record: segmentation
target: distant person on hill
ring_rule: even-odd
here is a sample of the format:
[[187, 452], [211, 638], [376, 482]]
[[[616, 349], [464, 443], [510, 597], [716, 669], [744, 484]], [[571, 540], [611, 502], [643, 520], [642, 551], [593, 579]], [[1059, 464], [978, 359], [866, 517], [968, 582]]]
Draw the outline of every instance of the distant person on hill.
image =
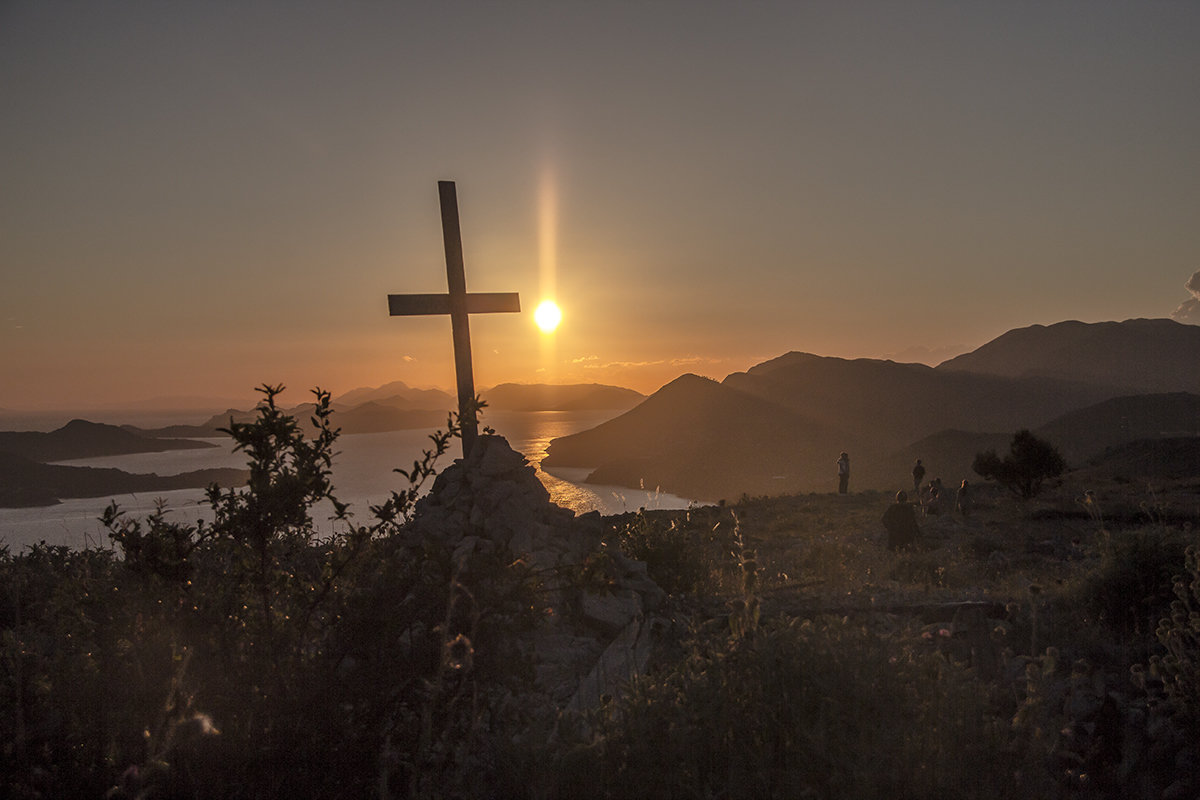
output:
[[941, 504], [942, 482], [940, 478], [934, 478], [930, 483], [928, 490], [924, 498], [924, 512], [926, 516], [936, 515], [940, 514], [942, 508]]
[[955, 509], [965, 517], [968, 515], [970, 508], [970, 494], [968, 481], [963, 479], [959, 488], [957, 491]]
[[895, 503], [888, 507], [882, 517], [882, 522], [887, 533], [887, 547], [894, 551], [912, 547], [920, 534], [920, 531], [912, 505], [908, 502], [907, 493], [902, 490], [896, 493]]
[[843, 451], [837, 461], [838, 489], [838, 494], [846, 494], [848, 490], [848, 485], [850, 474], [850, 462], [848, 454]]
[[914, 495], [919, 496], [922, 482], [926, 472], [925, 468], [922, 463], [922, 459], [918, 458], [915, 463], [912, 469], [913, 489]]

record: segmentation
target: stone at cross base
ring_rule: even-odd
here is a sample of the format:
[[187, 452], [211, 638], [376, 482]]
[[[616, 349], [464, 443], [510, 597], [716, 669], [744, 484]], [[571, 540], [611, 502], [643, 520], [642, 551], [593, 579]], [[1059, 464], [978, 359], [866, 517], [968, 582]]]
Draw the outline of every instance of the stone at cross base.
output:
[[[406, 534], [450, 548], [456, 561], [470, 557], [473, 553], [500, 554], [511, 560], [523, 557], [537, 573], [545, 575], [546, 604], [555, 610], [545, 623], [523, 634], [534, 655], [535, 690], [544, 695], [556, 709], [582, 711], [597, 706], [605, 696], [617, 696], [626, 682], [644, 671], [651, 652], [655, 623], [650, 615], [666, 597], [664, 591], [648, 576], [645, 563], [625, 557], [615, 545], [603, 546], [603, 522], [598, 511], [579, 515], [552, 502], [534, 467], [501, 436], [481, 434], [468, 454], [439, 473], [429, 493], [418, 501]], [[612, 591], [598, 594], [582, 590], [555, 576], [580, 564], [604, 548], [612, 571]]]

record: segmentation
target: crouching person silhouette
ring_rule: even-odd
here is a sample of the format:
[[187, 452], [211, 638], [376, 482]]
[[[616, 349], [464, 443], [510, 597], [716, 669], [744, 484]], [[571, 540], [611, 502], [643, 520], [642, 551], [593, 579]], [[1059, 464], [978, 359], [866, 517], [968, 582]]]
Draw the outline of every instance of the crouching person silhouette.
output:
[[887, 533], [887, 545], [893, 552], [914, 547], [920, 531], [912, 505], [908, 501], [906, 492], [900, 490], [896, 495], [896, 501], [883, 513], [882, 522]]

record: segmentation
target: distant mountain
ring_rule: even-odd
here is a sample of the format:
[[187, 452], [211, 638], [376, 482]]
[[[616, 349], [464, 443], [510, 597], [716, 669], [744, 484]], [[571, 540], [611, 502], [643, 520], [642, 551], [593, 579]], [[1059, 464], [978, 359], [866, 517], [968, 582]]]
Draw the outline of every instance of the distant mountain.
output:
[[1070, 465], [1076, 466], [1109, 448], [1133, 441], [1200, 436], [1200, 395], [1177, 392], [1117, 397], [1064, 415], [1037, 429], [1036, 433], [1056, 445]]
[[947, 486], [976, 477], [970, 468], [976, 453], [993, 447], [1003, 453], [1016, 429], [1027, 428], [1056, 445], [1073, 466], [1107, 448], [1136, 439], [1200, 433], [1200, 392], [1160, 391], [1149, 387], [1200, 385], [1200, 328], [1163, 320], [1134, 320], [1122, 323], [1070, 323], [1012, 331], [974, 352], [934, 367], [870, 359], [849, 360], [792, 352], [727, 377], [720, 385], [689, 375], [667, 386], [634, 409], [594, 429], [552, 441], [544, 466], [586, 466], [596, 468], [588, 480], [630, 486], [645, 485], [696, 499], [794, 491], [830, 491], [837, 452], [851, 452], [851, 490], [870, 488], [893, 490], [909, 485], [912, 462], [921, 456], [931, 477], [941, 477]]
[[599, 384], [583, 384], [561, 385], [504, 383], [481, 392], [481, 396], [488, 404], [488, 409], [508, 411], [570, 411], [593, 410], [622, 410], [632, 408], [645, 399], [645, 395], [629, 389]]
[[250, 475], [247, 469], [208, 469], [168, 476], [128, 473], [117, 469], [80, 467], [44, 464], [10, 453], [0, 452], [0, 508], [16, 508], [54, 505], [64, 498], [81, 498], [189, 488], [202, 488], [214, 483], [226, 488], [244, 484]]
[[1006, 453], [1015, 430], [1002, 433], [977, 432], [949, 429], [924, 437], [890, 454], [859, 472], [860, 486], [890, 490], [911, 489], [911, 469], [919, 457], [927, 470], [924, 483], [940, 477], [946, 489], [956, 488], [964, 478], [971, 481], [982, 480], [971, 469], [976, 454], [991, 449], [1002, 455]]
[[399, 409], [381, 402], [366, 402], [347, 410], [335, 412], [332, 418], [335, 427], [340, 428], [342, 433], [347, 434], [372, 433], [416, 429], [445, 429], [448, 412], [444, 410], [422, 409]]
[[1182, 391], [1200, 393], [1200, 326], [1182, 324], [1169, 319], [1135, 319], [1122, 322], [1087, 323], [1068, 321], [1046, 326], [1038, 325], [1012, 330], [971, 352], [946, 361], [936, 368], [943, 372], [968, 372], [1015, 377], [1041, 376], [1118, 387], [1126, 394], [1137, 392], [1156, 393]]
[[447, 393], [437, 389], [418, 389], [410, 387], [402, 381], [394, 381], [377, 388], [364, 387], [355, 389], [332, 399], [335, 406], [352, 407], [368, 402], [376, 402], [400, 408], [435, 410], [449, 410], [457, 407], [457, 400]]
[[[346, 434], [371, 433], [426, 428], [433, 430], [446, 427], [448, 410], [397, 408], [386, 399], [381, 401], [370, 401], [346, 408], [336, 408], [332, 418], [334, 426]], [[180, 437], [213, 438], [226, 436], [220, 429], [227, 429], [232, 421], [239, 423], [251, 423], [258, 415], [257, 409], [245, 410], [230, 409], [197, 425], [176, 425], [152, 429], [123, 426], [125, 430], [147, 437]], [[284, 411], [299, 420], [310, 433], [316, 428], [310, 424], [315, 405], [308, 403]]]
[[138, 434], [120, 427], [76, 419], [53, 432], [19, 431], [0, 432], [0, 452], [8, 453], [39, 462], [48, 462], [91, 457], [174, 450], [207, 448], [215, 446], [209, 443], [172, 439], [155, 438]]
[[873, 452], [886, 453], [941, 430], [998, 431], [1038, 426], [1066, 412], [1111, 397], [1113, 389], [1043, 377], [1015, 378], [940, 370], [923, 365], [866, 359], [850, 360], [793, 352], [727, 377], [724, 385], [774, 402], [833, 428], [843, 430], [868, 443]]
[[1196, 477], [1200, 474], [1200, 437], [1143, 439], [1116, 445], [1095, 456], [1076, 475], [1082, 482], [1094, 478], [1098, 484], [1107, 480], [1129, 482], [1145, 480], [1160, 481], [1184, 481], [1190, 489], [1194, 489]]
[[[1150, 441], [1190, 437], [1200, 441], [1200, 396], [1186, 393], [1116, 397], [1065, 414], [1031, 429], [1035, 435], [1053, 444], [1065, 458], [1070, 468], [1080, 468], [1110, 449], [1119, 448], [1133, 441]], [[877, 468], [864, 473], [861, 477], [870, 485], [894, 483], [899, 489], [916, 458], [921, 458], [928, 470], [927, 479], [942, 477], [947, 486], [952, 479], [955, 485], [963, 478], [978, 479], [971, 469], [975, 454], [992, 448], [1002, 455], [1007, 452], [1015, 427], [1001, 432], [940, 431], [910, 444], [883, 459]]]
[[553, 440], [541, 465], [548, 470], [563, 466], [594, 467], [588, 481], [669, 491], [703, 500], [792, 491], [820, 480], [819, 476], [831, 472], [839, 449], [849, 436], [773, 403], [689, 373], [663, 387], [635, 408], [591, 430]]

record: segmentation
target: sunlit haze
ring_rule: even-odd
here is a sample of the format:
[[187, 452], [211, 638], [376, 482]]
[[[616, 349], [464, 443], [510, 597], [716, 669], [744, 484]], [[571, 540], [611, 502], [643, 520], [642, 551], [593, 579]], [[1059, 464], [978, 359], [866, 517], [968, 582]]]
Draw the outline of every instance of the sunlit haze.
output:
[[[937, 363], [1023, 325], [1168, 316], [1190, 295], [1184, 285], [1200, 267], [1200, 3], [465, 3], [70, 3], [15, 0], [0, 6], [0, 261], [0, 409], [76, 408], [168, 398], [252, 403], [258, 383], [284, 383], [297, 403], [313, 385], [339, 392], [400, 380], [416, 387], [454, 387], [450, 322], [446, 317], [388, 317], [387, 294], [447, 291], [436, 182], [456, 180], [469, 292], [520, 292], [522, 313], [472, 316], [475, 384], [601, 382], [651, 392], [686, 371], [718, 378], [789, 351]], [[550, 296], [566, 311], [558, 328], [531, 315]]]

